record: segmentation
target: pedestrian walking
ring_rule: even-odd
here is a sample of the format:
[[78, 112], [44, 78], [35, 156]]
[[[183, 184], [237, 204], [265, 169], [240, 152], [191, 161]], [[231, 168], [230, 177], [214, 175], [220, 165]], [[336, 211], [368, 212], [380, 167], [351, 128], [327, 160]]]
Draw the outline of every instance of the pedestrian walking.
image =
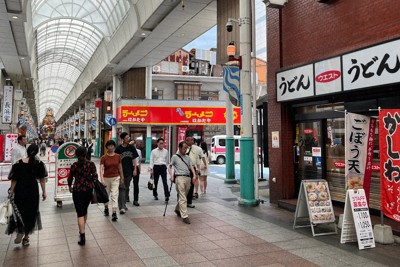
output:
[[119, 205], [120, 214], [125, 214], [126, 210], [127, 210], [126, 203], [129, 198], [129, 189], [133, 176], [137, 176], [137, 164], [136, 160], [138, 156], [136, 149], [130, 144], [130, 138], [127, 132], [122, 132], [120, 135], [120, 139], [122, 140], [122, 144], [117, 147], [115, 153], [119, 154], [121, 157], [122, 168], [124, 177], [124, 181], [119, 188], [118, 207]]
[[39, 148], [37, 144], [31, 144], [27, 150], [28, 157], [25, 157], [12, 166], [11, 174], [9, 178], [11, 181], [8, 198], [13, 198], [14, 202], [17, 207], [22, 219], [23, 220], [16, 220], [10, 219], [6, 232], [9, 235], [16, 231], [17, 236], [13, 243], [19, 244], [22, 240], [22, 245], [26, 246], [30, 245], [29, 236], [31, 234], [36, 230], [41, 230], [42, 226], [39, 209], [39, 192], [38, 179], [42, 190], [42, 200], [44, 201], [47, 196], [46, 192], [45, 179], [46, 168], [43, 162], [36, 158]]
[[[107, 153], [101, 158], [100, 163], [100, 177], [101, 181], [106, 187], [107, 192], [111, 199], [112, 207], [112, 221], [117, 221], [118, 217], [117, 218], [116, 212], [118, 205], [119, 186], [124, 185], [124, 178], [122, 168], [121, 159], [120, 155], [115, 153], [116, 143], [112, 140], [108, 140], [106, 144]], [[104, 215], [109, 217], [109, 203], [105, 203]]]
[[25, 135], [19, 135], [17, 139], [17, 144], [14, 145], [11, 154], [11, 163], [14, 164], [21, 159], [27, 157], [27, 151], [26, 149], [27, 139]]
[[[138, 203], [139, 193], [139, 178], [141, 171], [141, 165], [142, 155], [141, 150], [137, 148], [137, 145], [135, 140], [132, 140], [130, 143], [136, 150], [138, 154], [138, 157], [135, 159], [136, 163], [136, 171], [137, 169], [136, 175], [133, 176], [133, 205], [136, 206], [140, 206], [139, 201]], [[129, 188], [128, 188], [126, 196], [127, 198], [127, 202], [129, 202]]]
[[175, 208], [175, 212], [177, 216], [182, 218], [184, 223], [189, 224], [191, 223], [188, 216], [187, 211], [187, 196], [191, 186], [191, 177], [190, 173], [193, 173], [193, 181], [197, 180], [196, 174], [191, 160], [189, 156], [186, 153], [188, 145], [183, 141], [178, 144], [178, 153], [172, 156], [170, 164], [168, 166], [168, 170], [170, 177], [171, 183], [175, 182], [176, 186], [176, 190], [178, 194], [178, 202]]
[[208, 150], [208, 148], [206, 142], [201, 142], [200, 146], [202, 150], [204, 157], [206, 160], [206, 165], [201, 159], [200, 166], [199, 182], [200, 186], [200, 196], [204, 196], [205, 193], [206, 195], [207, 181], [207, 177], [209, 173], [209, 170], [208, 165], [210, 161], [210, 153]]
[[169, 161], [168, 150], [164, 148], [164, 142], [166, 141], [162, 138], [157, 139], [157, 147], [151, 151], [150, 160], [150, 173], [153, 175], [154, 181], [153, 195], [155, 200], [158, 200], [158, 196], [157, 189], [159, 178], [161, 175], [164, 191], [165, 201], [169, 201], [170, 193], [168, 188], [167, 177], [167, 165]]
[[95, 164], [93, 162], [86, 159], [86, 152], [87, 154], [86, 147], [82, 146], [77, 148], [75, 153], [78, 159], [79, 160], [71, 165], [68, 181], [69, 190], [72, 194], [74, 204], [77, 215], [77, 219], [79, 231], [79, 239], [78, 244], [82, 246], [85, 245], [85, 226], [87, 221], [88, 215], [88, 207], [92, 199], [94, 186], [94, 181], [98, 179], [98, 176]]
[[[197, 176], [200, 170], [200, 163], [202, 160], [206, 169], [207, 167], [207, 163], [201, 148], [196, 145], [194, 137], [190, 136], [186, 137], [186, 142], [188, 146], [186, 153], [191, 159], [194, 166], [193, 166], [195, 170], [195, 173]], [[193, 198], [198, 198], [198, 182], [197, 178], [195, 181], [192, 177], [192, 182], [188, 193], [187, 200], [187, 206], [190, 208], [194, 208], [196, 207], [192, 203]]]

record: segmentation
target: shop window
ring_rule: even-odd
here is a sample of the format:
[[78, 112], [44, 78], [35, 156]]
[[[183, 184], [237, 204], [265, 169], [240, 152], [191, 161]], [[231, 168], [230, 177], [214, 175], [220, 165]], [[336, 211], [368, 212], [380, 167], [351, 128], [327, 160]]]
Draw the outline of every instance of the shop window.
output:
[[157, 99], [162, 100], [163, 98], [163, 90], [158, 89], [156, 90], [153, 89], [152, 94], [152, 99]]
[[218, 101], [219, 94], [218, 91], [201, 91], [201, 95], [200, 100], [213, 101]]

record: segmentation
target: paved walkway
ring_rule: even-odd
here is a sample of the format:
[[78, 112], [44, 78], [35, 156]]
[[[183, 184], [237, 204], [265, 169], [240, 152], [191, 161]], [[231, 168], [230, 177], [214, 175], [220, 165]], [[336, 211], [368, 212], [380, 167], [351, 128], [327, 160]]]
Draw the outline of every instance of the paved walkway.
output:
[[[238, 206], [236, 185], [226, 185], [221, 178], [210, 177], [206, 196], [194, 201], [196, 209], [188, 209], [192, 225], [186, 225], [173, 213], [176, 200], [175, 188], [173, 188], [166, 215], [163, 216], [165, 206], [162, 195], [162, 190], [159, 186], [159, 201], [153, 200], [152, 193], [147, 189], [148, 173], [144, 164], [140, 182], [140, 207], [135, 207], [129, 202], [129, 209], [125, 215], [118, 215], [118, 222], [112, 222], [110, 217], [103, 216], [101, 205], [90, 205], [86, 233], [86, 246], [82, 247], [77, 244], [78, 230], [75, 211], [71, 201], [66, 201], [62, 208], [57, 208], [53, 200], [54, 192], [54, 178], [47, 182], [48, 200], [41, 202], [40, 209], [44, 228], [31, 236], [31, 244], [28, 248], [13, 243], [15, 236], [0, 235], [0, 261], [5, 266], [86, 266], [205, 266], [364, 266], [398, 266], [400, 248], [398, 244], [385, 246], [377, 244], [377, 248], [359, 251], [356, 243], [340, 244], [340, 235], [313, 237], [309, 228], [293, 230], [293, 213], [265, 204], [252, 208]], [[9, 182], [0, 182], [1, 201], [5, 198]], [[4, 232], [6, 226], [0, 226], [0, 231]]]

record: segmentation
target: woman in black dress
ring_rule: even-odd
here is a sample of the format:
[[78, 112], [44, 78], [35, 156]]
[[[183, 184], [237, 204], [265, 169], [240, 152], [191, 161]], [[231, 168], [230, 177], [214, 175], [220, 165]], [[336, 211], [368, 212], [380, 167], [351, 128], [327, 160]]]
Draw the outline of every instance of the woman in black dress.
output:
[[27, 150], [28, 157], [20, 160], [12, 166], [11, 185], [9, 192], [9, 198], [13, 198], [15, 203], [22, 218], [22, 222], [19, 220], [15, 221], [14, 219], [10, 219], [6, 233], [11, 235], [13, 232], [17, 232], [17, 238], [13, 241], [17, 244], [22, 242], [24, 246], [29, 246], [29, 235], [36, 229], [41, 231], [42, 227], [39, 210], [39, 189], [37, 180], [39, 179], [42, 190], [42, 197], [43, 201], [46, 199], [45, 176], [46, 171], [45, 166], [41, 161], [36, 158], [39, 148], [37, 144], [31, 144]]
[[[92, 198], [94, 185], [94, 181], [98, 179], [98, 176], [95, 164], [93, 162], [86, 159], [86, 154], [87, 152], [85, 147], [82, 146], [77, 148], [75, 153], [79, 160], [71, 165], [68, 181], [69, 190], [72, 194], [74, 203], [78, 219], [78, 224], [80, 236], [80, 241], [79, 239], [78, 244], [82, 246], [85, 245], [85, 226], [87, 219], [87, 210]], [[72, 185], [73, 180], [74, 181], [73, 188]]]

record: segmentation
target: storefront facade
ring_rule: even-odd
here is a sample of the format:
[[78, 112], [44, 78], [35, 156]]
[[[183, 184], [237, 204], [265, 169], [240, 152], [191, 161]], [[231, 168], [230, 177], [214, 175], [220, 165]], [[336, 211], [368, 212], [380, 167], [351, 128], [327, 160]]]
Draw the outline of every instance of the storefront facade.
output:
[[[269, 145], [270, 178], [276, 177], [275, 182], [270, 179], [270, 188], [271, 202], [275, 203], [279, 200], [293, 198], [297, 196], [301, 180], [319, 178], [328, 180], [333, 201], [344, 202], [345, 192], [344, 143], [345, 131], [345, 112], [350, 112], [377, 117], [379, 108], [400, 108], [400, 65], [399, 61], [400, 49], [400, 19], [395, 10], [400, 9], [400, 4], [387, 1], [362, 2], [358, 1], [332, 1], [328, 4], [312, 1], [301, 0], [289, 2], [282, 10], [268, 9], [268, 133], [270, 141], [272, 133], [279, 132], [279, 145]], [[379, 195], [379, 159], [378, 128], [376, 128], [374, 146], [370, 206], [375, 209], [380, 208]]]

